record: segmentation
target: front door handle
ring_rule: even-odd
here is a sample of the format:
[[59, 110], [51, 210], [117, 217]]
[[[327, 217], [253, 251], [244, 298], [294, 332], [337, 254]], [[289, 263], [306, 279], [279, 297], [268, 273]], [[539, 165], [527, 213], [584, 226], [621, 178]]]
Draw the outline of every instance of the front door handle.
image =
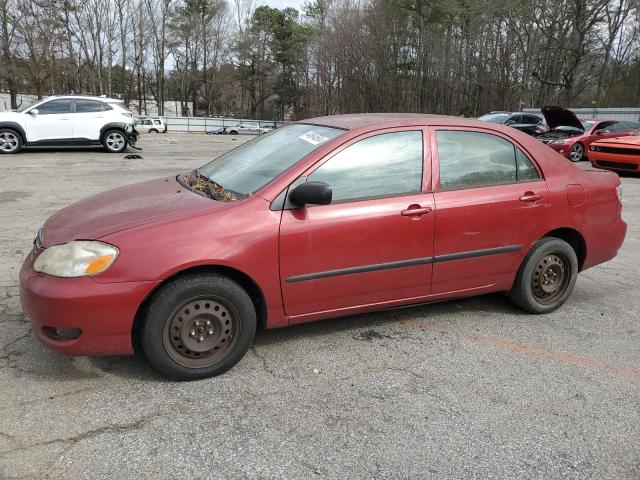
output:
[[432, 207], [422, 207], [416, 204], [412, 204], [407, 209], [402, 211], [400, 215], [407, 216], [420, 216], [431, 213], [433, 211]]
[[524, 193], [524, 195], [520, 197], [520, 201], [527, 202], [534, 202], [542, 199], [544, 195], [540, 194], [535, 194], [534, 192], [528, 191]]

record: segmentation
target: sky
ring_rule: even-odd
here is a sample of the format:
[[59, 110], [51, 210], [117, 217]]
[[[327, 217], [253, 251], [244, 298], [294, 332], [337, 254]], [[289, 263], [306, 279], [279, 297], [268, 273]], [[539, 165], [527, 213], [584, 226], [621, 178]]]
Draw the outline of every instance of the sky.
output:
[[256, 3], [269, 6], [273, 8], [283, 9], [289, 7], [296, 8], [300, 12], [302, 8], [302, 4], [306, 1], [304, 0], [260, 0]]

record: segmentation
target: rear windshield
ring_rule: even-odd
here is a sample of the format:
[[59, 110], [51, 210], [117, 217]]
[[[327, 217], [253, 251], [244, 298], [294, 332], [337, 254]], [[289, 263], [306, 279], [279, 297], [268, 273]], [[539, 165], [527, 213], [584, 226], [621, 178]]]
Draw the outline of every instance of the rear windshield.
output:
[[506, 122], [510, 115], [511, 114], [503, 113], [496, 113], [492, 114], [486, 114], [480, 117], [479, 116], [479, 120], [487, 121], [497, 123], [502, 123]]

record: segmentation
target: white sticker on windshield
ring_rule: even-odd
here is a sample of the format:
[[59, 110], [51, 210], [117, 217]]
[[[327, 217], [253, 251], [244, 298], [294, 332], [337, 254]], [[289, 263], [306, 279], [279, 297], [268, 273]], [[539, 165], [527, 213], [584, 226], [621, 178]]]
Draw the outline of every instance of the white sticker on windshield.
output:
[[309, 131], [300, 136], [299, 138], [305, 141], [314, 145], [318, 145], [328, 140], [328, 138], [321, 135], [313, 131]]

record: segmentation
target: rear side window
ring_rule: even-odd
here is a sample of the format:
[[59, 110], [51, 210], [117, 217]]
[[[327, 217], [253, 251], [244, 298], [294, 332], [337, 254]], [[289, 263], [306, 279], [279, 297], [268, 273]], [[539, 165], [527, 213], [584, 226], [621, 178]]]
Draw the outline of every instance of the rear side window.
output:
[[319, 181], [327, 183], [333, 189], [333, 203], [354, 200], [395, 196], [420, 192], [422, 185], [423, 151], [422, 131], [407, 131], [405, 132], [395, 132], [372, 136], [351, 145], [337, 154], [308, 176], [308, 181]]
[[153, 121], [155, 125], [160, 125], [161, 123], [161, 121], [159, 120], [155, 120]]
[[71, 99], [55, 99], [57, 100], [52, 100], [36, 107], [40, 114], [44, 115], [49, 114], [63, 114], [71, 112]]
[[103, 102], [98, 101], [94, 100], [76, 99], [75, 103], [76, 105], [75, 109], [76, 113], [85, 113], [98, 112], [102, 111]]
[[498, 136], [478, 132], [460, 131], [436, 131], [436, 137], [440, 170], [440, 190], [452, 190], [528, 181], [539, 178], [536, 169], [526, 156], [510, 142]]

